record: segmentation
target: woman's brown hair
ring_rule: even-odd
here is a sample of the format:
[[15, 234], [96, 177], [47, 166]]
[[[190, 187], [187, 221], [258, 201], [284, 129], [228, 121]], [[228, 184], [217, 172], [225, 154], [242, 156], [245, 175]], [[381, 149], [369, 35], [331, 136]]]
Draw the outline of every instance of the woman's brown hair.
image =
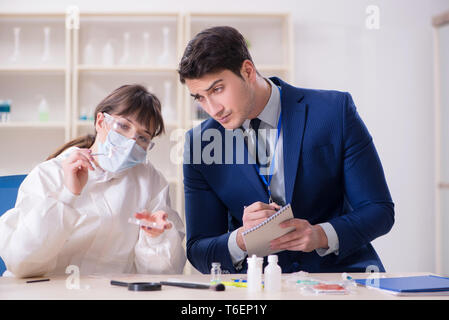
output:
[[[96, 108], [94, 114], [94, 126], [95, 128], [97, 114], [105, 112], [109, 114], [114, 114], [122, 116], [129, 116], [133, 115], [140, 124], [152, 130], [151, 134], [152, 138], [156, 137], [165, 132], [163, 120], [161, 112], [161, 104], [158, 98], [147, 90], [144, 86], [136, 84], [131, 85], [124, 85], [116, 89], [99, 103]], [[95, 143], [96, 132], [94, 136], [90, 134], [82, 137], [77, 138], [65, 144], [47, 158], [49, 160], [56, 157], [68, 148], [75, 146], [81, 148], [89, 148]]]

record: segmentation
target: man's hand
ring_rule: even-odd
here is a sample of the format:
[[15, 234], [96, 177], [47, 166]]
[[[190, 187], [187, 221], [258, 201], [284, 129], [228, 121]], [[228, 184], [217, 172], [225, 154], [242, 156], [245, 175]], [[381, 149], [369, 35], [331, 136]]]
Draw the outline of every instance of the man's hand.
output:
[[243, 216], [242, 221], [243, 219], [243, 226], [238, 229], [236, 240], [239, 247], [244, 251], [246, 251], [246, 247], [243, 238], [242, 233], [247, 230], [257, 225], [268, 218], [281, 208], [278, 204], [274, 203], [268, 204], [261, 202], [256, 202], [245, 208]]
[[310, 252], [319, 248], [328, 248], [328, 239], [322, 227], [318, 225], [312, 225], [306, 220], [294, 218], [280, 224], [281, 228], [294, 227], [296, 229], [270, 242], [270, 248], [274, 250], [286, 250], [297, 251]]

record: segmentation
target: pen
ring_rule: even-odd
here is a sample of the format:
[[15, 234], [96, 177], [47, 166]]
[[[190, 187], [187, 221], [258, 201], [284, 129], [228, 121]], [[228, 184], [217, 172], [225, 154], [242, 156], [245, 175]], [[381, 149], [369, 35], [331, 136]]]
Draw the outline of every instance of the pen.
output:
[[161, 281], [160, 283], [163, 285], [172, 286], [195, 289], [209, 289], [215, 291], [222, 291], [226, 290], [224, 285], [220, 283], [216, 285], [212, 285], [196, 283], [182, 282]]
[[30, 283], [41, 282], [50, 281], [50, 279], [39, 279], [35, 280], [30, 280], [26, 281], [26, 283]]

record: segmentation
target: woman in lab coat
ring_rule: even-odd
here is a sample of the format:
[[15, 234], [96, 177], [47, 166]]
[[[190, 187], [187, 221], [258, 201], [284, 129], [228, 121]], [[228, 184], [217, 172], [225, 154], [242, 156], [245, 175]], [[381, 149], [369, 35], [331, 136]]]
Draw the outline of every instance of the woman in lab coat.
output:
[[[170, 206], [169, 185], [162, 175], [147, 161], [147, 153], [153, 146], [152, 139], [164, 132], [160, 101], [140, 85], [126, 85], [115, 90], [98, 105], [95, 111], [95, 136], [88, 136], [70, 142], [31, 171], [20, 187], [15, 207], [0, 217], [0, 255], [7, 267], [5, 274], [20, 277], [65, 274], [67, 266], [78, 266], [80, 274], [119, 273], [148, 273], [152, 274], [173, 273], [182, 273], [186, 258], [182, 243], [185, 233], [183, 224], [177, 213]], [[129, 218], [153, 223], [151, 227], [139, 226], [128, 222]]]

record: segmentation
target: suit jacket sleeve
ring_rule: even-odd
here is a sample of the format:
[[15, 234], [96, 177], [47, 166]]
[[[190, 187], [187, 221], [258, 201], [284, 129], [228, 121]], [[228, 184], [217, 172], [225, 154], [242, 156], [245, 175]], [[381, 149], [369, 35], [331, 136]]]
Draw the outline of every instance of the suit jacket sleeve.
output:
[[394, 223], [394, 206], [388, 188], [381, 163], [371, 137], [367, 129], [358, 114], [351, 95], [347, 93], [343, 98], [343, 176], [346, 201], [352, 209], [341, 216], [333, 219], [330, 222], [338, 234], [339, 242], [339, 252], [338, 259], [341, 260], [355, 252], [362, 246], [367, 244], [376, 238], [389, 232]]
[[232, 262], [228, 248], [228, 240], [230, 233], [228, 230], [228, 214], [227, 209], [212, 189], [201, 173], [201, 164], [194, 164], [191, 147], [193, 138], [190, 130], [186, 137], [186, 142], [184, 152], [184, 163], [183, 167], [184, 177], [185, 201], [186, 224], [187, 240], [186, 244], [187, 258], [196, 269], [203, 273], [209, 273], [212, 262], [220, 262], [222, 270], [226, 270], [232, 273], [238, 273]]

